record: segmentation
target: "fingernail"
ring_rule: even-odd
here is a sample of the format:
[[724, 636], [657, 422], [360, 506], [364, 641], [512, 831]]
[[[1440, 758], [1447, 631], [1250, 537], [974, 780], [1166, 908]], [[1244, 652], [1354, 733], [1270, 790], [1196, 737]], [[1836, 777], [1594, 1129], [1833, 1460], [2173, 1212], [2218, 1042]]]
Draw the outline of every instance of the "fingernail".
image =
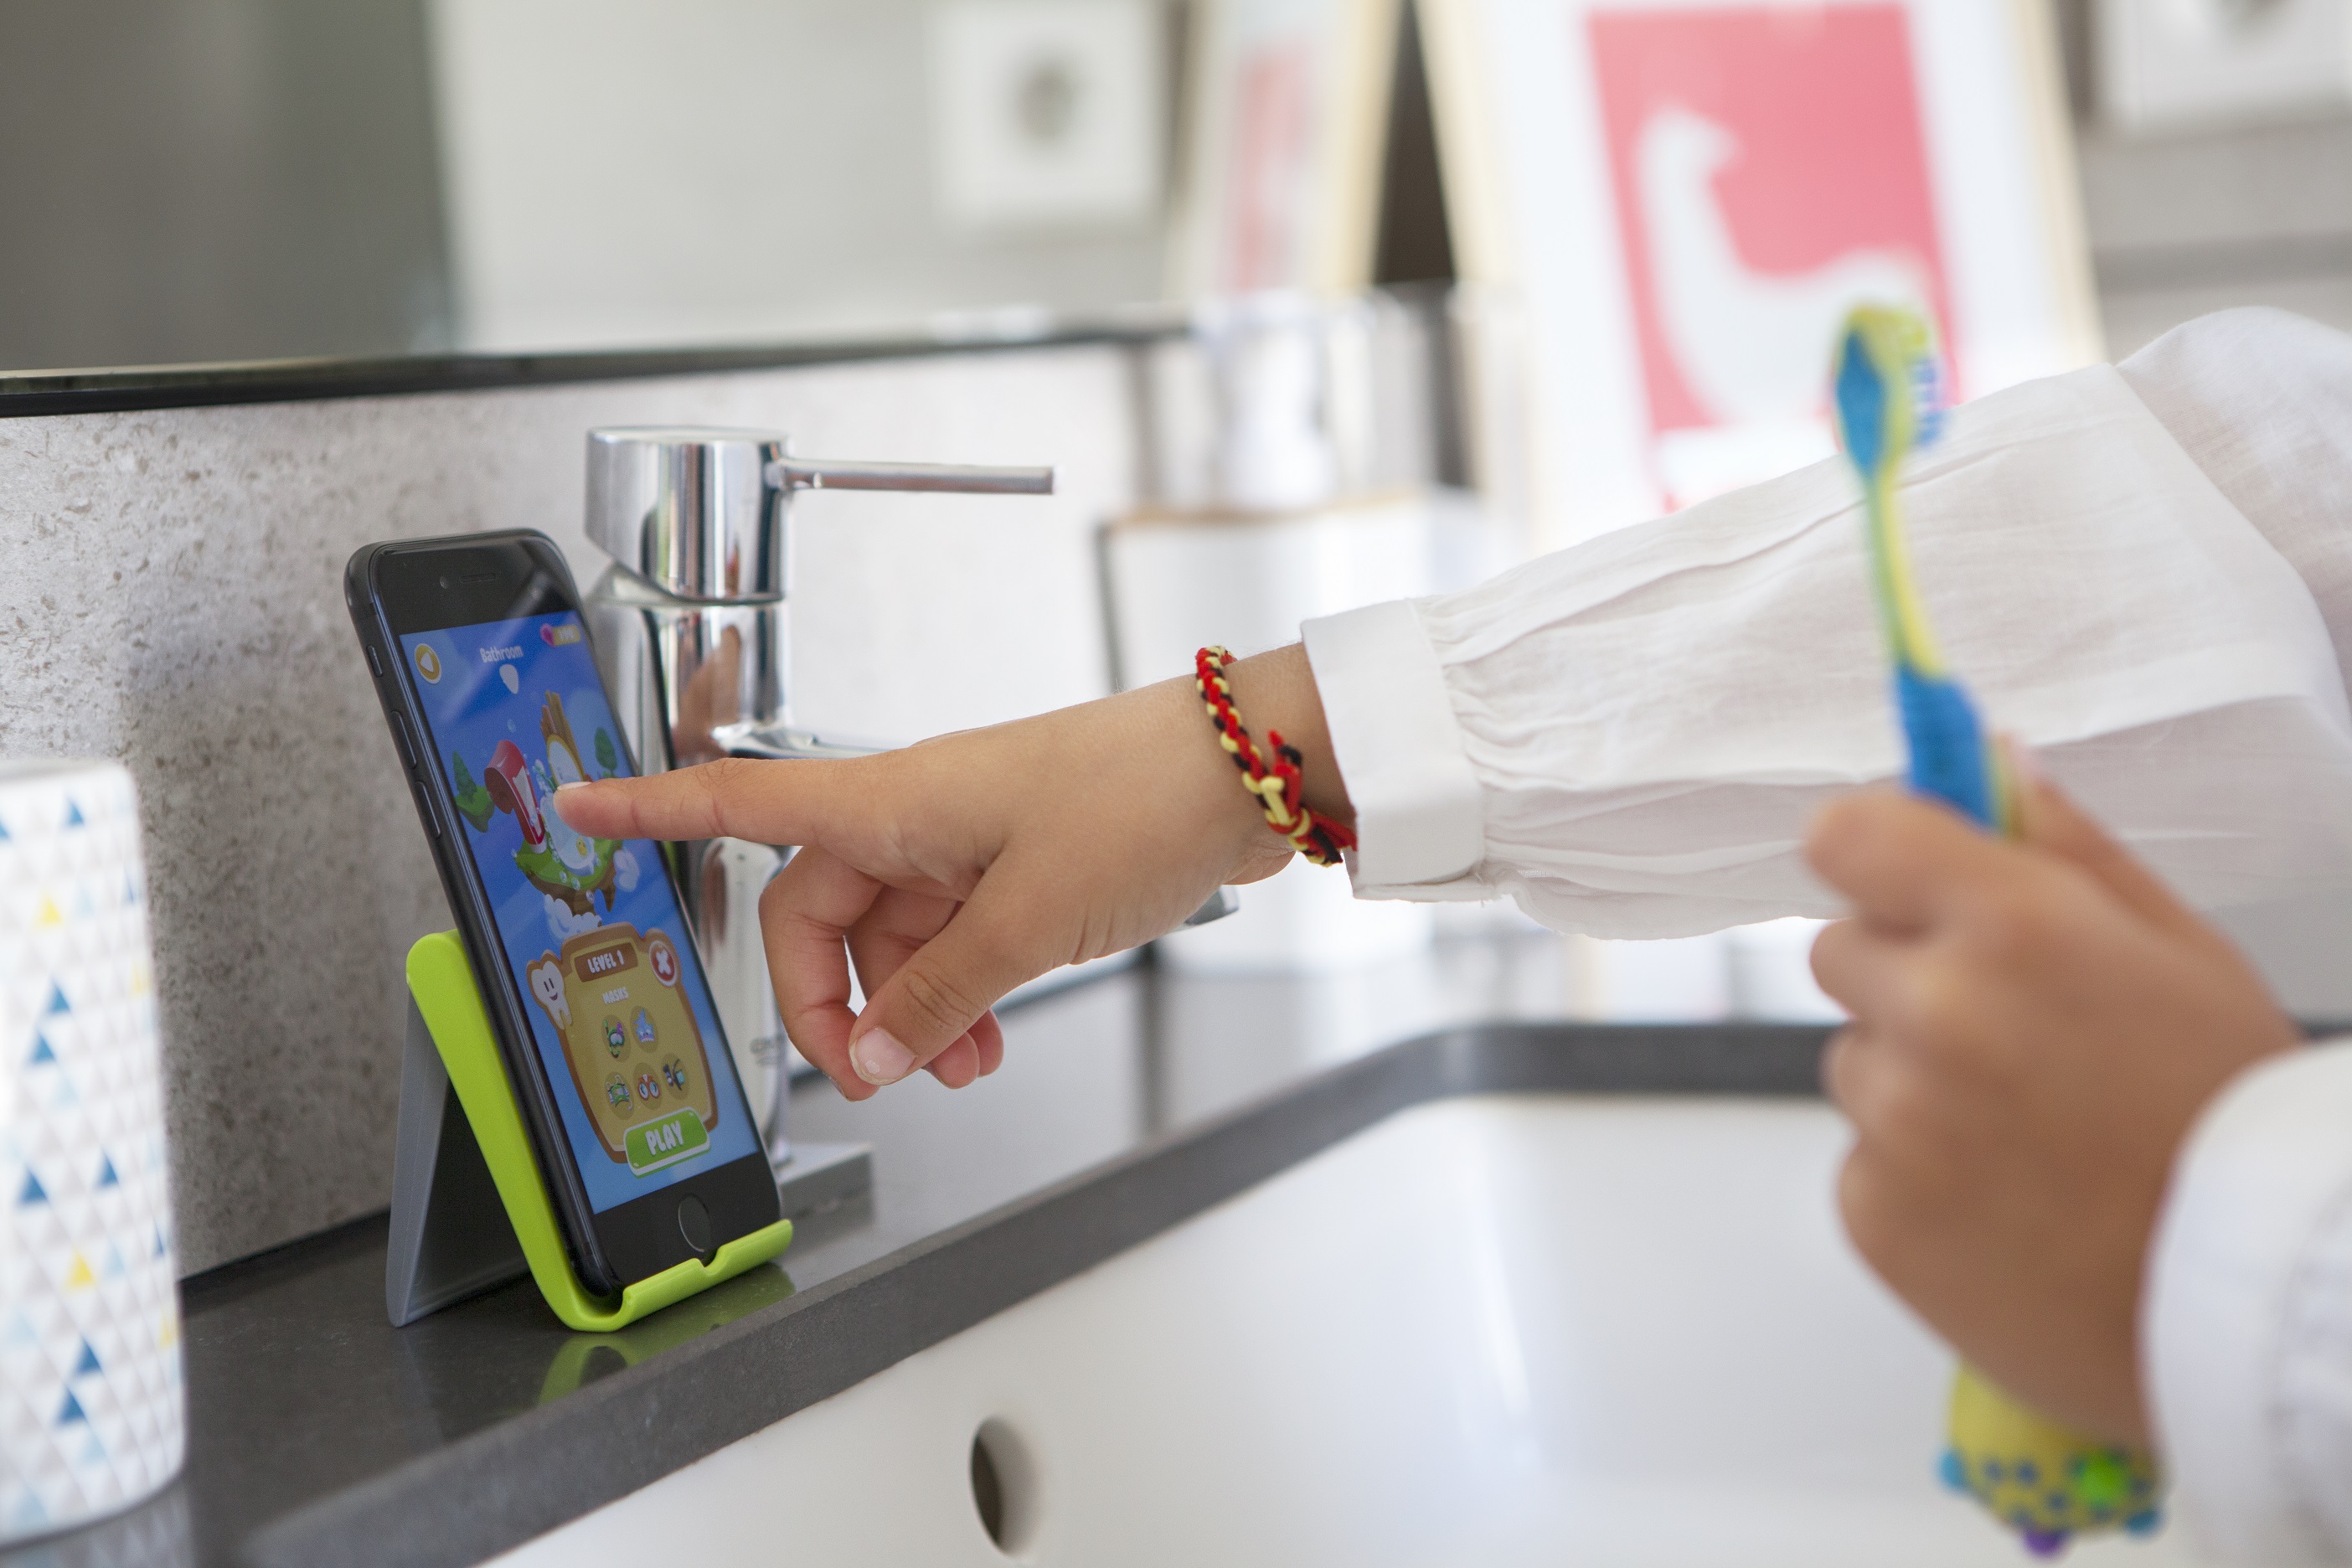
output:
[[571, 799], [577, 798], [578, 792], [583, 791], [587, 786], [587, 781], [572, 781], [558, 784], [551, 805], [554, 813], [568, 824], [568, 805]]
[[892, 1084], [908, 1075], [915, 1064], [914, 1054], [886, 1030], [877, 1027], [866, 1033], [852, 1046], [851, 1058], [853, 1068], [863, 1080], [877, 1086]]

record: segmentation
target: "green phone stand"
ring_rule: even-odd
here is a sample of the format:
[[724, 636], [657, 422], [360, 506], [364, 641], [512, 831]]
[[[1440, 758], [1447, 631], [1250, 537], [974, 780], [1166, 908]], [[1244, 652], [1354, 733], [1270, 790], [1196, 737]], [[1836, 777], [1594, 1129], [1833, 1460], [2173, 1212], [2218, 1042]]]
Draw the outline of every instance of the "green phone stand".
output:
[[397, 1327], [529, 1271], [557, 1317], [577, 1331], [610, 1332], [774, 1258], [791, 1244], [794, 1227], [788, 1218], [720, 1246], [708, 1260], [690, 1259], [627, 1287], [616, 1300], [591, 1295], [574, 1276], [463, 944], [453, 931], [420, 938], [408, 953], [409, 1022], [404, 1066], [386, 1287], [388, 1314]]

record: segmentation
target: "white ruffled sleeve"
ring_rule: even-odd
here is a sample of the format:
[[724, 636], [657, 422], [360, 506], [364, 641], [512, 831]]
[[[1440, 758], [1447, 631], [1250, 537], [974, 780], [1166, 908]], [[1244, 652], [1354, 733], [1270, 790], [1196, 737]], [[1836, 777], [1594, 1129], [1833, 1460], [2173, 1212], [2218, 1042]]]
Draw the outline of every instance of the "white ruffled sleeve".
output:
[[2182, 1150], [2151, 1249], [2142, 1307], [2144, 1384], [2173, 1486], [2171, 1506], [2190, 1531], [2225, 1562], [2261, 1568], [2352, 1563], [2352, 1045], [2338, 1044], [2295, 1052], [2247, 1071], [2209, 1107]]
[[[1805, 822], [1834, 793], [1895, 774], [1901, 763], [1852, 475], [1835, 460], [1555, 553], [1464, 593], [1381, 605], [1308, 623], [1304, 635], [1361, 838], [1351, 866], [1359, 897], [1510, 897], [1554, 928], [1622, 937], [1682, 935], [1785, 914], [1837, 912], [1799, 858]], [[1904, 491], [1917, 574], [1949, 662], [1977, 693], [1989, 721], [2037, 747], [2045, 766], [2194, 901], [2207, 906], [2308, 890], [2352, 876], [2352, 726], [2329, 629], [2297, 569], [2332, 562], [2315, 518], [2293, 563], [2208, 475], [2141, 395], [2215, 373], [2186, 362], [2132, 379], [2105, 365], [2011, 389], [1956, 410], [1944, 442], [1916, 459]], [[2329, 333], [2337, 356], [2333, 406], [2308, 420], [2352, 431], [2352, 343]], [[2344, 470], [2316, 482], [2352, 486], [2352, 451], [2336, 450]], [[2310, 443], [2288, 465], [2332, 460]]]
[[2329, 626], [2340, 665], [2352, 669], [2352, 336], [2302, 317], [2268, 308], [2243, 308], [2206, 316], [2167, 333], [2117, 366], [2126, 381], [2217, 488], [2296, 570]]

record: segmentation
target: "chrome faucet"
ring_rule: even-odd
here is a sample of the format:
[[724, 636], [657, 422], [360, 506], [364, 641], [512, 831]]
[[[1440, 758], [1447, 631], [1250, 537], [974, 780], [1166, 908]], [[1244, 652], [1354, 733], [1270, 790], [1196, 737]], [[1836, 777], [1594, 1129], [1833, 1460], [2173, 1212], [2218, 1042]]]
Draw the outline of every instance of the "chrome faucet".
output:
[[[1055, 490], [1055, 468], [831, 461], [796, 458], [780, 433], [699, 428], [606, 428], [588, 437], [586, 534], [614, 560], [586, 595], [586, 610], [602, 670], [641, 770], [648, 774], [729, 756], [783, 759], [855, 756], [878, 747], [816, 737], [793, 724], [788, 647], [789, 518], [793, 495], [803, 489], [1043, 494]], [[788, 1163], [789, 1047], [769, 979], [756, 908], [761, 890], [789, 858], [790, 848], [720, 837], [671, 849], [719, 1012], [771, 1157], [780, 1171]]]

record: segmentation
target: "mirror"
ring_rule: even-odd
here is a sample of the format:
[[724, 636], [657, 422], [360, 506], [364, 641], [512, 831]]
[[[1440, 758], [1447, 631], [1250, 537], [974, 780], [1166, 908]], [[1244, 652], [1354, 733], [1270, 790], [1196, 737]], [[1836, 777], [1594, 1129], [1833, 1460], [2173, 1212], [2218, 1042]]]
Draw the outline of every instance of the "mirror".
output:
[[[268, 360], [688, 347], [900, 336], [1019, 336], [1218, 287], [1369, 285], [1402, 9], [1396, 0], [136, 0], [93, 5], [0, 1], [0, 211], [7, 214], [7, 289], [0, 291], [0, 372]], [[1411, 172], [1427, 185], [1423, 220], [1402, 226], [1402, 277], [1446, 275], [1425, 109]], [[1345, 190], [1360, 254], [1342, 258], [1290, 216], [1307, 186]], [[1232, 162], [1234, 137], [1293, 186], [1232, 193], [1186, 170]], [[1239, 238], [1195, 220], [1203, 188], [1246, 220]], [[1205, 83], [1193, 63], [1293, 58], [1293, 76], [1251, 65]], [[1285, 28], [1303, 42], [1248, 53]]]

